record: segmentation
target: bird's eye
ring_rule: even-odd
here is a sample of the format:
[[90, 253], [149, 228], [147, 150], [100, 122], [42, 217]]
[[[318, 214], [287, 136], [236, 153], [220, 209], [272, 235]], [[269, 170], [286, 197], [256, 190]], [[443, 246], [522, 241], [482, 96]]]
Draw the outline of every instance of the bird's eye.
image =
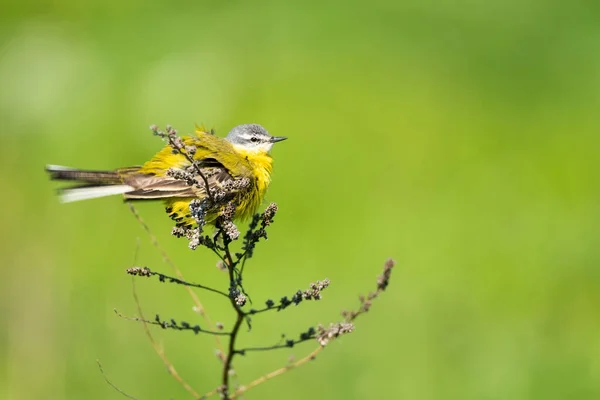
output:
[[251, 142], [256, 143], [260, 140], [256, 137], [251, 137]]

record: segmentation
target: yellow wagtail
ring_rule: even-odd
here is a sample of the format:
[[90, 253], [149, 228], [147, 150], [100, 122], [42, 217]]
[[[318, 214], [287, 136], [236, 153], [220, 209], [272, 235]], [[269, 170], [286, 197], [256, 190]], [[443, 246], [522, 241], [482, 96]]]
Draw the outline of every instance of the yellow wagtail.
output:
[[286, 137], [272, 136], [259, 124], [247, 124], [234, 127], [224, 139], [217, 137], [198, 128], [195, 136], [185, 136], [181, 138], [178, 152], [172, 145], [167, 145], [150, 160], [141, 166], [121, 168], [111, 171], [99, 171], [81, 170], [49, 164], [46, 168], [52, 180], [73, 181], [79, 185], [61, 189], [61, 201], [70, 202], [120, 194], [127, 200], [141, 200], [162, 199], [171, 218], [181, 227], [194, 227], [197, 220], [190, 210], [190, 202], [196, 199], [207, 202], [203, 218], [204, 223], [213, 224], [225, 206], [231, 204], [235, 207], [235, 219], [244, 219], [254, 214], [264, 198], [271, 179], [272, 159], [269, 153], [274, 143], [285, 140]]

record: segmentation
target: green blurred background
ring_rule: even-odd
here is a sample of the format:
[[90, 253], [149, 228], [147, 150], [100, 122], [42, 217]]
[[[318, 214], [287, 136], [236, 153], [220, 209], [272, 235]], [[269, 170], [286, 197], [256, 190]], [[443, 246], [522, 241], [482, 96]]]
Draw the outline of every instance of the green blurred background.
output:
[[[339, 320], [339, 310], [357, 305], [356, 295], [371, 289], [387, 256], [399, 261], [389, 290], [359, 322], [355, 332], [330, 345], [317, 361], [249, 391], [247, 399], [365, 399], [600, 399], [600, 163], [598, 159], [600, 87], [600, 10], [597, 3], [529, 0], [467, 1], [247, 1], [147, 2], [8, 1], [0, 6], [0, 92], [1, 262], [0, 397], [8, 399], [94, 399], [123, 398], [105, 383], [94, 360], [100, 359], [110, 380], [139, 399], [190, 398], [168, 374], [138, 324], [116, 317], [113, 308], [131, 316], [136, 312], [125, 267], [144, 264], [157, 271], [170, 272], [126, 206], [117, 197], [65, 205], [59, 204], [43, 170], [46, 163], [102, 169], [142, 163], [163, 145], [146, 127], [171, 123], [182, 132], [192, 132], [195, 123], [205, 123], [222, 135], [238, 123], [260, 122], [273, 134], [291, 138], [274, 148], [275, 172], [268, 198], [281, 206], [269, 238], [248, 266], [246, 285], [256, 302], [289, 294], [327, 276], [332, 282], [323, 301], [255, 319], [253, 331], [241, 343], [257, 345], [276, 343], [283, 332], [293, 336], [313, 324]], [[215, 387], [220, 373], [211, 337], [154, 330], [180, 374], [202, 393]], [[158, 204], [139, 204], [138, 209], [188, 279], [222, 287], [228, 285], [208, 250], [188, 251], [185, 242], [169, 236], [171, 223]], [[189, 297], [181, 288], [138, 279], [138, 290], [146, 314], [197, 322]], [[245, 383], [312, 350], [313, 345], [237, 358], [238, 382]], [[232, 323], [227, 305], [219, 297], [201, 296], [213, 320]]]

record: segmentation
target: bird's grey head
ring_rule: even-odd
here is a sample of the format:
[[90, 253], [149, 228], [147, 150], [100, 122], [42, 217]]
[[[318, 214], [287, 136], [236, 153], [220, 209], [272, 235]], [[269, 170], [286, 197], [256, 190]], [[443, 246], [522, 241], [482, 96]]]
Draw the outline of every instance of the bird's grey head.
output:
[[239, 147], [246, 151], [257, 152], [269, 152], [274, 143], [287, 139], [286, 137], [271, 136], [261, 125], [255, 124], [243, 124], [245, 125], [240, 125], [233, 128], [225, 138], [236, 147]]

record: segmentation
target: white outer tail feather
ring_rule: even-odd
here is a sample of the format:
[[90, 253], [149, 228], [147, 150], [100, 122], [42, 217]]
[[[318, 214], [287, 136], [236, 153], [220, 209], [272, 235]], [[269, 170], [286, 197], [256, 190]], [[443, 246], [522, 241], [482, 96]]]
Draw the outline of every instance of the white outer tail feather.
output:
[[66, 203], [103, 197], [126, 193], [135, 190], [132, 186], [126, 185], [112, 185], [110, 186], [104, 186], [88, 187], [64, 189], [60, 195], [60, 200], [62, 203]]
[[74, 171], [77, 169], [70, 167], [58, 165], [48, 164], [46, 166], [46, 170], [51, 172], [54, 171]]

